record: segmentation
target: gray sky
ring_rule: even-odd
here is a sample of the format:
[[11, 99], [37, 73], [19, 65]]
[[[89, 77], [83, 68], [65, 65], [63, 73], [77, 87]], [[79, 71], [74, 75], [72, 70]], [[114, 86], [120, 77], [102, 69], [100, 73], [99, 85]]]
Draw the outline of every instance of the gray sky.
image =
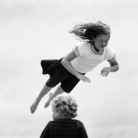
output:
[[110, 74], [107, 78], [100, 76], [100, 72], [103, 67], [108, 66], [107, 62], [103, 63], [87, 75], [91, 80], [91, 84], [80, 82], [76, 88], [70, 93], [76, 100], [79, 106], [78, 115], [77, 119], [81, 120], [84, 124], [87, 130], [89, 137], [100, 138], [138, 138], [138, 93], [137, 91], [138, 87], [136, 82], [138, 82], [138, 66], [137, 62], [138, 58], [137, 50], [138, 42], [137, 38], [138, 26], [138, 4], [137, 0], [67, 0], [17, 0], [0, 0], [0, 48], [0, 62], [1, 66], [0, 71], [0, 122], [0, 138], [38, 138], [48, 121], [52, 119], [51, 106], [44, 110], [43, 106], [48, 96], [45, 97], [40, 104], [36, 112], [32, 115], [29, 110], [29, 108], [35, 98], [40, 91], [48, 77], [41, 75], [40, 59], [49, 59], [60, 58], [68, 53], [79, 41], [67, 32], [74, 25], [81, 22], [87, 22], [100, 20], [110, 25], [111, 26], [112, 34], [109, 44], [116, 52], [120, 68], [119, 72]]

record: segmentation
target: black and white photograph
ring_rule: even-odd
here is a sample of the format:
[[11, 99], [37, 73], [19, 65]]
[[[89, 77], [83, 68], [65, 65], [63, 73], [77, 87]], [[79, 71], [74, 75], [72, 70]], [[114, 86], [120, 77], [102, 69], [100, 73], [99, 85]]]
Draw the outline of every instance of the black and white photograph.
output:
[[0, 138], [138, 138], [138, 37], [138, 0], [0, 0]]

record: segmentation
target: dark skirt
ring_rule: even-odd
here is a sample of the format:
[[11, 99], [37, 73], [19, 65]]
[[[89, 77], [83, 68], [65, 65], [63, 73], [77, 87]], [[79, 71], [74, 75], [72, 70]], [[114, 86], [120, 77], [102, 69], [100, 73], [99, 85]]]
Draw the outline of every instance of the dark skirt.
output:
[[61, 87], [65, 92], [69, 93], [76, 85], [80, 80], [75, 76], [69, 72], [69, 71], [65, 69], [61, 63], [62, 58], [58, 60], [57, 59], [49, 60], [42, 60], [41, 62], [42, 70], [42, 74], [44, 75], [49, 74], [50, 76], [51, 77], [47, 80], [46, 84], [47, 86], [53, 88], [51, 87], [55, 87], [58, 83], [61, 83]]

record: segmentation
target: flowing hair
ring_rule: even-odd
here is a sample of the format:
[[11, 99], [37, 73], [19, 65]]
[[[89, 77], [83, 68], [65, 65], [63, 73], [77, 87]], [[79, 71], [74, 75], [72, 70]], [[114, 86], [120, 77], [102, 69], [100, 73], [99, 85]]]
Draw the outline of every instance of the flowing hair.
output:
[[111, 33], [110, 28], [109, 26], [100, 21], [99, 21], [95, 23], [90, 23], [80, 24], [76, 25], [70, 32], [69, 30], [69, 33], [73, 34], [79, 38], [83, 40], [86, 40], [91, 41], [95, 38], [100, 35], [107, 35]]

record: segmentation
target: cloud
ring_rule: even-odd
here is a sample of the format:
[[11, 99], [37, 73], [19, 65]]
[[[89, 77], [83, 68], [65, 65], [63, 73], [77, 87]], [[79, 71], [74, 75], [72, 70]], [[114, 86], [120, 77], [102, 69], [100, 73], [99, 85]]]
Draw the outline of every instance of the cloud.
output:
[[130, 137], [137, 138], [138, 136], [137, 130], [138, 128], [137, 126], [111, 126], [109, 127], [101, 127], [91, 128], [91, 132], [90, 133], [91, 137], [100, 138], [132, 138]]
[[13, 0], [9, 1], [9, 0], [7, 1], [0, 1], [0, 15], [2, 19], [9, 19], [7, 20], [12, 19], [20, 16], [24, 17], [22, 16], [27, 16], [32, 14], [33, 12], [33, 3], [32, 3], [29, 1], [21, 1]]

